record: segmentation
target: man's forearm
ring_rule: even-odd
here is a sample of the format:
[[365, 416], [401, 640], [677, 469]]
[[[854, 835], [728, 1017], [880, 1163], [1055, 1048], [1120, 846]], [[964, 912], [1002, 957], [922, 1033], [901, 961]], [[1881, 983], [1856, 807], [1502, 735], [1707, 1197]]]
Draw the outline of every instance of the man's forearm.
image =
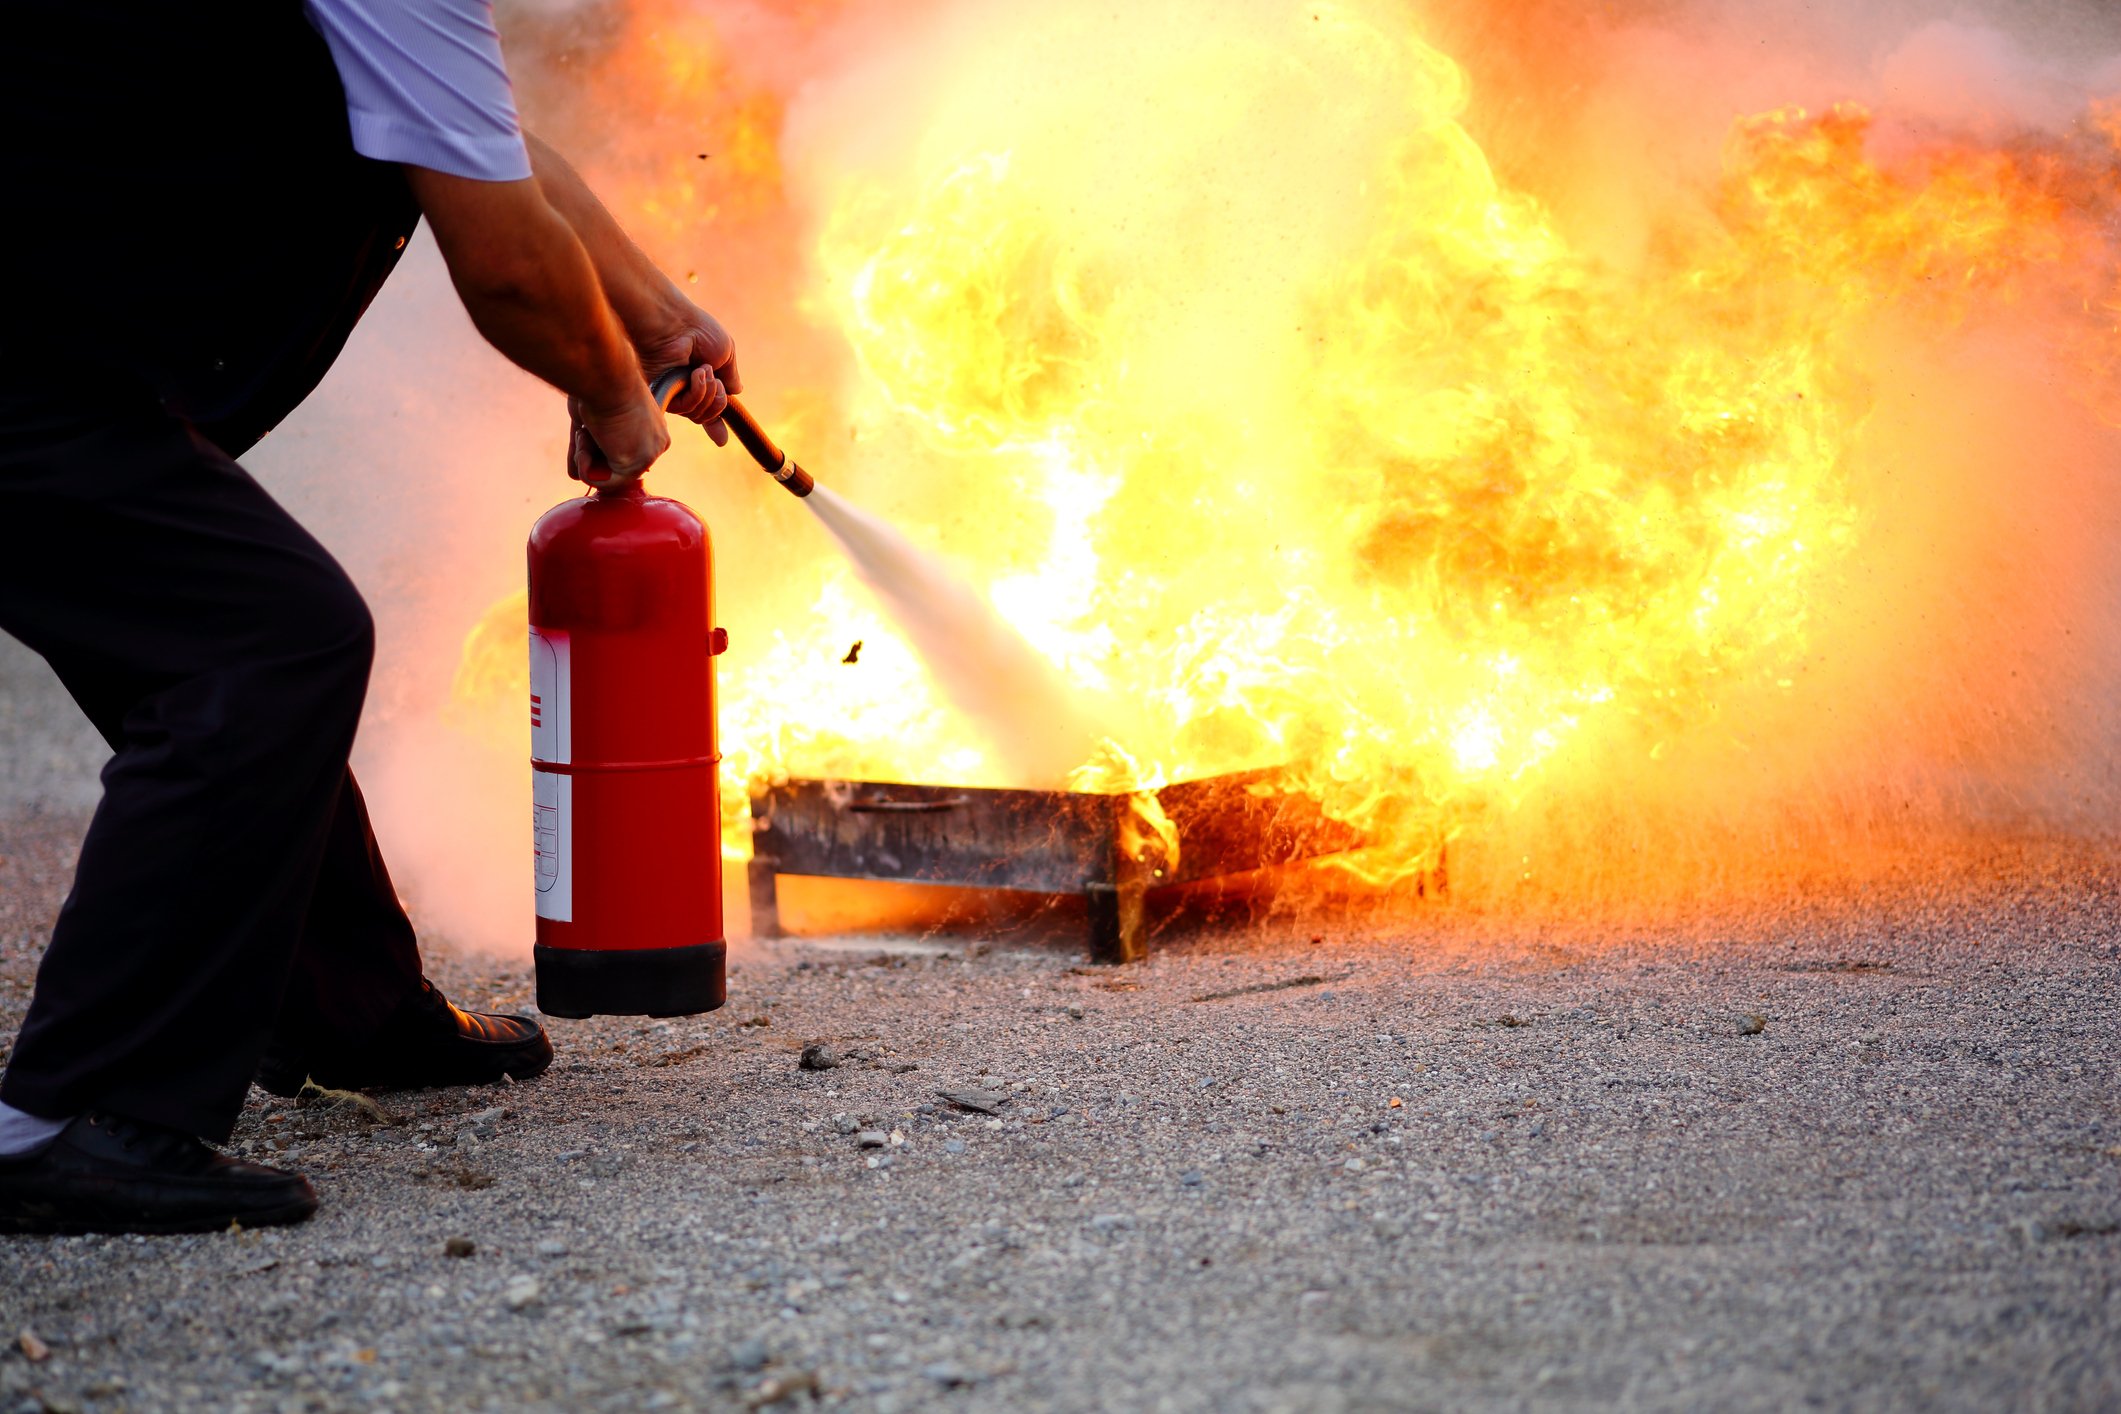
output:
[[674, 307], [687, 303], [663, 273], [629, 237], [565, 158], [532, 134], [524, 134], [536, 180], [547, 201], [570, 224], [591, 261], [610, 305], [638, 342], [668, 322]]
[[510, 359], [564, 391], [595, 406], [616, 407], [634, 397], [642, 376], [632, 345], [601, 288], [593, 262], [567, 220], [548, 206], [533, 183], [484, 183], [407, 168], [463, 302], [480, 332]]

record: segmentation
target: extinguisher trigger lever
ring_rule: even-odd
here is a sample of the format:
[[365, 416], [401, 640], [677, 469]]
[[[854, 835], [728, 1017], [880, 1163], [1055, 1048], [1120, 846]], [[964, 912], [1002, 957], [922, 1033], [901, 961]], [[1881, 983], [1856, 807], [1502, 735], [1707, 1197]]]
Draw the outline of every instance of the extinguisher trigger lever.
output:
[[718, 656], [723, 654], [727, 651], [728, 643], [728, 634], [726, 628], [716, 627], [710, 630], [707, 639], [708, 656]]

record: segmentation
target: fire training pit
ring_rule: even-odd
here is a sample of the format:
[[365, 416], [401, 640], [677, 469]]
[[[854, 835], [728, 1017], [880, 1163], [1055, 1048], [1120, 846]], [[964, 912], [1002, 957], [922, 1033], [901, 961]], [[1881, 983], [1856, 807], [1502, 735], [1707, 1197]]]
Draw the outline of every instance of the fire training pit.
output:
[[1277, 789], [1273, 771], [1254, 771], [1175, 784], [1146, 795], [797, 779], [753, 791], [751, 805], [755, 830], [749, 882], [754, 933], [781, 937], [776, 884], [780, 875], [902, 882], [1083, 897], [1088, 905], [1088, 956], [1099, 963], [1128, 963], [1144, 957], [1143, 902], [1150, 891], [1348, 851], [1362, 842], [1357, 832], [1326, 817], [1312, 799]]

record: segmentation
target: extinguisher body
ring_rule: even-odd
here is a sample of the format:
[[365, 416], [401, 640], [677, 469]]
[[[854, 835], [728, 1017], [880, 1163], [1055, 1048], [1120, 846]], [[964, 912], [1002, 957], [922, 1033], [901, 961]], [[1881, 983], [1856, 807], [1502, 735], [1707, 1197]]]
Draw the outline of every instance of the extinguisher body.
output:
[[551, 1016], [688, 1015], [720, 1007], [726, 997], [726, 950], [722, 921], [717, 738], [713, 659], [727, 640], [713, 625], [710, 539], [700, 519], [678, 501], [649, 496], [638, 484], [565, 502], [539, 519], [528, 545], [538, 1007]]

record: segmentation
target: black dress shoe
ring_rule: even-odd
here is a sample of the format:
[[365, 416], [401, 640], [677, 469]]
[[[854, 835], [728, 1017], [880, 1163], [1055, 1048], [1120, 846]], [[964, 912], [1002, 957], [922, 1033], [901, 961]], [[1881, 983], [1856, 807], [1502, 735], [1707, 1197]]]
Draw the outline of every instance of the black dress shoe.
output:
[[553, 1058], [551, 1043], [539, 1023], [528, 1017], [467, 1012], [451, 1004], [423, 977], [417, 992], [359, 1053], [302, 1057], [276, 1043], [263, 1060], [256, 1083], [270, 1093], [288, 1099], [298, 1094], [306, 1077], [325, 1087], [348, 1090], [380, 1090], [492, 1084], [504, 1078], [526, 1079], [544, 1072]]
[[315, 1213], [318, 1198], [302, 1175], [226, 1157], [187, 1133], [93, 1111], [76, 1118], [45, 1147], [28, 1155], [0, 1158], [0, 1232], [49, 1234], [206, 1232], [225, 1229], [234, 1221], [249, 1227], [300, 1222]]

